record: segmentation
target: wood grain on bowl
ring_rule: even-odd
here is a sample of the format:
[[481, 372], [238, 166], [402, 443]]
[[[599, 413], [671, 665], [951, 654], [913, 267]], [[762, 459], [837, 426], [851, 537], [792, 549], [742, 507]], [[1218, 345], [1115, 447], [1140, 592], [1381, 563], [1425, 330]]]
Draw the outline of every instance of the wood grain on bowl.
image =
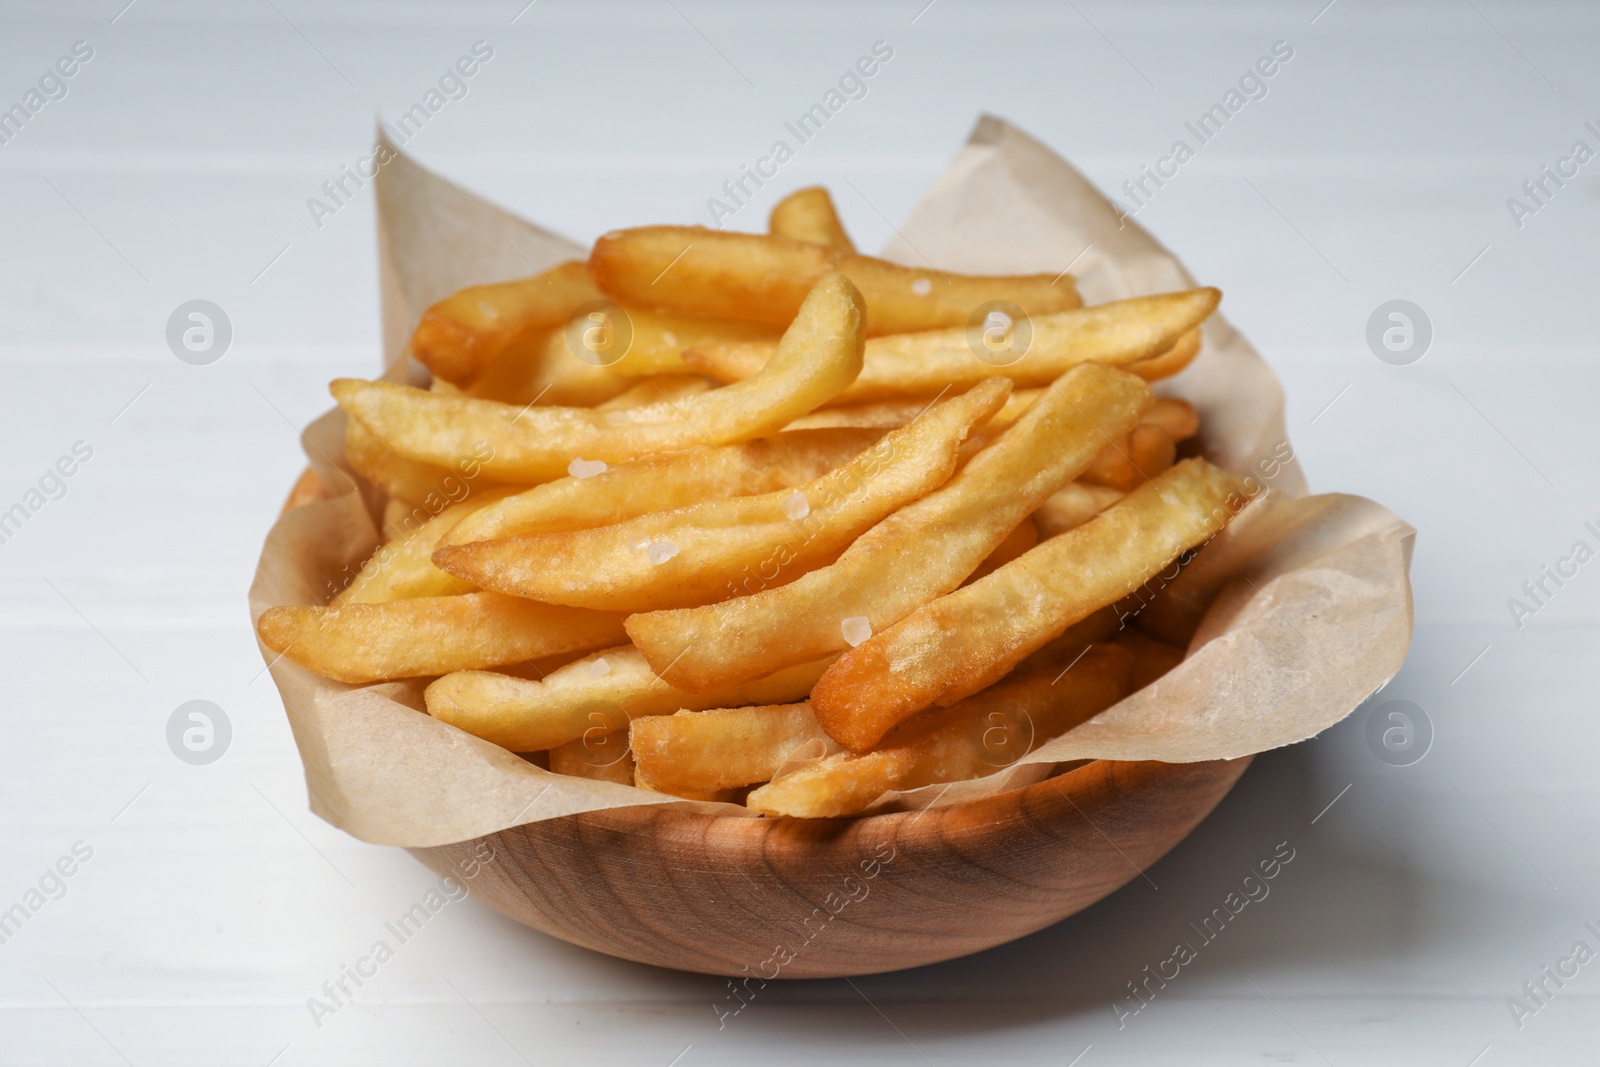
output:
[[[410, 851], [435, 872], [460, 876], [473, 896], [521, 924], [586, 948], [657, 966], [742, 978], [816, 978], [884, 972], [949, 960], [1014, 940], [1084, 909], [1140, 875], [1204, 819], [1250, 765], [1245, 759], [1184, 764], [1095, 761], [1038, 784], [961, 805], [844, 819], [812, 820], [710, 816], [662, 804], [588, 812], [518, 826], [469, 841]], [[292, 492], [284, 510], [321, 498], [325, 492], [309, 470]]]

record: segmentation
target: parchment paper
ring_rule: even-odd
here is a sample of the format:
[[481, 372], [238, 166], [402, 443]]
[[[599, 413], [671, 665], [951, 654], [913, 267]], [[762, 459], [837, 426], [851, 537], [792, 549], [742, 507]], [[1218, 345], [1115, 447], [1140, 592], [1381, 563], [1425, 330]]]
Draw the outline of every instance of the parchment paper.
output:
[[[1202, 413], [1202, 453], [1222, 466], [1255, 473], [1271, 490], [1251, 507], [1283, 521], [1233, 524], [1180, 580], [1216, 595], [1183, 663], [1155, 683], [1001, 772], [979, 780], [885, 796], [874, 808], [944, 806], [1040, 780], [1062, 763], [1097, 758], [1183, 762], [1236, 757], [1302, 741], [1339, 721], [1398, 671], [1411, 638], [1412, 608], [1408, 574], [1414, 530], [1386, 509], [1356, 496], [1305, 497], [1306, 487], [1285, 433], [1282, 388], [1255, 350], [1218, 314], [1207, 323], [1201, 356], [1159, 390], [1191, 400]], [[466, 840], [522, 823], [615, 806], [664, 803], [737, 817], [753, 817], [741, 806], [677, 800], [630, 787], [557, 775], [425, 715], [419, 682], [352, 687], [321, 678], [264, 648], [305, 767], [311, 809], [329, 822], [368, 842], [420, 847]], [[1125, 219], [1069, 164], [1013, 126], [987, 115], [884, 254], [905, 263], [972, 272], [1072, 271], [1088, 304], [1194, 285], [1186, 270], [1131, 219]], [[386, 376], [402, 380], [418, 376], [404, 346], [424, 308], [465, 285], [519, 277], [584, 254], [582, 248], [488, 203], [410, 161], [389, 144], [393, 157], [378, 173], [376, 187]], [[327, 487], [341, 495], [287, 512], [268, 534], [250, 596], [252, 624], [269, 605], [321, 603], [376, 547], [375, 494], [343, 463], [341, 414], [335, 409], [306, 428], [306, 453]], [[1258, 532], [1268, 528], [1290, 533], [1267, 541]]]

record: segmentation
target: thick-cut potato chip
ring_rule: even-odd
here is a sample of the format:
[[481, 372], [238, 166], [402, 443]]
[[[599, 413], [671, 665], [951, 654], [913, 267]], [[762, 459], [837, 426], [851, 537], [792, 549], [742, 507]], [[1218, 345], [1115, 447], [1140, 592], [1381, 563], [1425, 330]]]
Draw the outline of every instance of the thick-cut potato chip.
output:
[[646, 513], [674, 510], [707, 500], [768, 493], [805, 484], [854, 459], [882, 437], [880, 430], [828, 429], [786, 432], [745, 442], [658, 453], [600, 469], [598, 464], [581, 465], [575, 475], [549, 482], [484, 508], [451, 529], [439, 544], [450, 545], [528, 534], [583, 529], [623, 522]]
[[831, 737], [857, 753], [872, 748], [891, 728], [928, 706], [951, 704], [991, 684], [1029, 654], [1090, 613], [1135, 592], [1182, 554], [1212, 537], [1248, 502], [1240, 477], [1201, 460], [1186, 460], [1138, 489], [1083, 526], [1050, 539], [981, 580], [924, 605], [843, 655], [825, 674], [811, 694], [814, 712]]
[[853, 814], [868, 806], [884, 792], [982, 777], [1011, 765], [1031, 751], [1113, 705], [1130, 691], [1131, 654], [1119, 647], [1094, 644], [1063, 672], [1050, 669], [1023, 670], [949, 708], [907, 725], [886, 740], [885, 746], [862, 755], [839, 753], [786, 775], [751, 793], [746, 803], [753, 809], [767, 815], [821, 818]]
[[469, 287], [429, 307], [423, 314], [411, 341], [411, 354], [438, 377], [459, 385], [469, 384], [493, 364], [520, 346], [536, 344], [543, 332], [565, 323], [582, 304], [603, 298], [581, 261], [566, 262], [527, 279]]
[[709, 391], [713, 386], [712, 382], [702, 376], [686, 374], [662, 374], [638, 379], [622, 393], [608, 400], [594, 405], [597, 411], [612, 411], [629, 410], [665, 401], [672, 402]]
[[[1144, 360], [1171, 347], [1214, 310], [1221, 296], [1217, 289], [1203, 288], [1136, 298], [1072, 310], [1031, 316], [1026, 324], [1013, 325], [1012, 339], [1021, 351], [1001, 358], [988, 353], [966, 326], [871, 338], [865, 345], [862, 372], [853, 384], [832, 400], [837, 405], [932, 395], [949, 386], [960, 388], [990, 377], [1007, 376], [1020, 388], [1045, 386], [1080, 363], [1096, 362], [1119, 366]], [[722, 381], [741, 381], [760, 371], [775, 350], [769, 342], [691, 348], [683, 357], [692, 369]]]
[[436, 675], [504, 665], [574, 650], [600, 647], [625, 640], [620, 614], [545, 604], [487, 591], [456, 596], [434, 596], [335, 607], [283, 606], [270, 608], [259, 618], [257, 630], [264, 645], [317, 674], [351, 684]]
[[430, 684], [424, 697], [431, 716], [512, 751], [527, 752], [544, 750], [582, 739], [590, 731], [608, 732], [627, 729], [630, 719], [655, 715], [669, 715], [678, 710], [787, 702], [804, 698], [829, 661], [804, 664], [743, 685], [703, 694], [689, 694], [660, 680], [633, 646], [606, 649], [574, 661], [538, 681], [478, 670], [448, 674]]
[[767, 367], [755, 377], [701, 395], [625, 411], [597, 412], [591, 409], [538, 406], [523, 407], [470, 398], [442, 396], [395, 383], [337, 379], [329, 388], [346, 412], [406, 459], [447, 467], [483, 451], [482, 472], [496, 480], [535, 483], [561, 476], [574, 459], [609, 462], [701, 444], [721, 444], [770, 434], [835, 396], [855, 378], [861, 367], [861, 296], [847, 279], [835, 273], [818, 282]]
[[441, 596], [473, 592], [476, 587], [437, 568], [431, 561], [431, 555], [442, 537], [467, 516], [514, 491], [505, 487], [484, 491], [461, 503], [452, 505], [411, 529], [402, 529], [397, 537], [379, 546], [347, 586], [333, 600], [335, 606], [358, 603], [372, 603], [426, 596]]
[[795, 191], [775, 205], [769, 217], [769, 232], [778, 236], [823, 245], [842, 253], [855, 253], [856, 249], [843, 227], [829, 193], [825, 187], [813, 186]]
[[1148, 481], [1172, 466], [1176, 457], [1176, 444], [1161, 426], [1151, 423], [1141, 423], [1126, 434], [1119, 436], [1105, 446], [1081, 475], [1082, 481], [1107, 486], [1125, 492]]
[[956, 589], [1026, 516], [1083, 469], [1105, 441], [1132, 426], [1152, 397], [1143, 379], [1099, 364], [1084, 364], [1063, 375], [1020, 420], [979, 453], [944, 487], [895, 513], [858, 538], [833, 565], [812, 572], [789, 584], [700, 608], [635, 614], [627, 621], [631, 636], [648, 660], [676, 685], [694, 691], [717, 687], [836, 652], [870, 632], [887, 627], [923, 603]]
[[1063, 487], [1044, 502], [1032, 517], [1041, 541], [1082, 525], [1122, 498], [1125, 494], [1120, 490], [1076, 480]]
[[[611, 305], [584, 310], [566, 325], [546, 333], [541, 341], [520, 347], [493, 365], [465, 391], [470, 396], [520, 405], [530, 403], [584, 406], [604, 402], [629, 387], [637, 377], [688, 373], [681, 352], [695, 345], [769, 341], [776, 343], [782, 331], [766, 324], [674, 314]], [[622, 354], [603, 350], [614, 344]]]
[[849, 277], [865, 297], [867, 333], [871, 336], [966, 325], [983, 304], [1002, 300], [1032, 316], [1081, 306], [1073, 279], [1068, 275], [970, 276], [907, 267], [866, 256], [842, 253], [823, 245], [776, 236], [717, 231], [699, 227], [653, 226], [607, 233], [595, 243], [589, 262], [590, 274], [601, 288], [623, 303], [702, 315], [786, 325], [796, 314], [807, 292], [822, 277], [835, 270]]
[[684, 711], [671, 715], [635, 719], [631, 725], [630, 742], [636, 762], [636, 777], [657, 791], [677, 795], [700, 795], [770, 780], [796, 754], [822, 756], [838, 750], [821, 729], [806, 703]]
[[635, 762], [629, 746], [629, 735], [626, 729], [606, 732], [596, 728], [585, 732], [585, 736], [549, 750], [549, 769], [555, 773], [627, 785], [634, 784]]
[[890, 433], [850, 462], [806, 485], [766, 494], [705, 501], [672, 511], [645, 514], [621, 523], [588, 529], [526, 535], [442, 546], [432, 557], [438, 566], [481, 587], [553, 603], [615, 610], [642, 611], [695, 606], [783, 583], [832, 560], [859, 535], [893, 511], [941, 486], [955, 470], [960, 446], [972, 429], [998, 410], [1011, 388], [1000, 378], [980, 384], [965, 395], [941, 402], [915, 421]]
[[1148, 359], [1131, 364], [1126, 368], [1148, 381], [1155, 381], [1174, 376], [1188, 367], [1199, 354], [1202, 343], [1201, 329], [1196, 328], [1185, 335], [1167, 351]]

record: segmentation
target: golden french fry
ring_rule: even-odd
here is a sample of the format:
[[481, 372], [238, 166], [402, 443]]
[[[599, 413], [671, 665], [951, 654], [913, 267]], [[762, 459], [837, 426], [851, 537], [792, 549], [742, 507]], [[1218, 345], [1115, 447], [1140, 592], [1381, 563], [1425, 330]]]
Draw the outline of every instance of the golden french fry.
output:
[[462, 503], [452, 505], [425, 521], [407, 528], [405, 516], [398, 537], [379, 546], [347, 586], [333, 600], [334, 607], [357, 603], [373, 603], [427, 596], [441, 596], [473, 592], [476, 587], [437, 568], [431, 561], [431, 555], [442, 537], [465, 517], [515, 491], [507, 488], [485, 490]]
[[1141, 689], [1153, 682], [1182, 662], [1185, 657], [1184, 649], [1157, 641], [1131, 628], [1123, 628], [1115, 638], [1115, 643], [1127, 649], [1132, 655], [1132, 689]]
[[696, 606], [790, 580], [833, 559], [859, 535], [893, 511], [941, 486], [955, 470], [960, 446], [973, 428], [998, 410], [1011, 388], [1008, 381], [996, 378], [937, 405], [915, 421], [890, 433], [850, 462], [803, 486], [765, 494], [704, 501], [669, 512], [654, 512], [608, 526], [444, 545], [432, 557], [437, 566], [478, 586], [547, 602], [629, 612]]
[[542, 332], [564, 324], [582, 304], [603, 298], [589, 278], [585, 262], [572, 260], [526, 279], [467, 288], [433, 305], [424, 312], [411, 341], [411, 354], [438, 377], [459, 385], [469, 384], [509, 351], [538, 339]]
[[576, 649], [595, 648], [624, 640], [620, 614], [544, 604], [487, 591], [456, 596], [435, 596], [336, 607], [286, 606], [270, 608], [259, 617], [257, 632], [266, 646], [319, 675], [352, 684], [444, 674], [510, 664]]
[[714, 688], [827, 655], [861, 639], [862, 631], [881, 630], [924, 603], [953, 590], [1042, 502], [1081, 471], [1106, 439], [1131, 427], [1150, 400], [1149, 387], [1138, 377], [1098, 364], [1084, 364], [1061, 377], [1020, 420], [979, 453], [944, 487], [895, 513], [858, 538], [835, 562], [786, 585], [700, 608], [632, 614], [627, 625], [636, 645], [674, 684], [692, 691]]
[[707, 500], [762, 494], [805, 484], [857, 457], [883, 436], [881, 430], [829, 429], [788, 432], [722, 446], [709, 446], [659, 453], [620, 463], [595, 473], [593, 466], [498, 502], [463, 520], [442, 539], [441, 546], [529, 534], [591, 528], [623, 522], [643, 514], [673, 510]]
[[[585, 310], [563, 327], [547, 332], [537, 344], [524, 345], [494, 364], [466, 390], [467, 395], [509, 403], [586, 406], [602, 402], [631, 387], [633, 378], [686, 373], [688, 369], [681, 356], [684, 349], [696, 345], [778, 340], [781, 331], [770, 325], [731, 320], [703, 318], [610, 305]], [[614, 345], [625, 350], [620, 356], [604, 350]]]
[[1125, 492], [1145, 483], [1172, 466], [1176, 456], [1175, 442], [1160, 426], [1152, 423], [1143, 423], [1106, 444], [1080, 476], [1084, 482], [1107, 486]]
[[820, 278], [835, 270], [847, 276], [864, 294], [868, 336], [964, 325], [984, 303], [1003, 299], [1030, 316], [1081, 306], [1072, 277], [1066, 275], [970, 276], [912, 268], [865, 256], [841, 253], [823, 245], [776, 236], [717, 231], [699, 227], [653, 226], [607, 233], [595, 243], [588, 265], [598, 285], [621, 302], [694, 314], [786, 325], [795, 315], [805, 295]]
[[822, 245], [842, 253], [855, 253], [856, 249], [843, 227], [828, 190], [820, 185], [797, 190], [776, 204], [769, 217], [769, 231], [775, 235]]
[[[916, 398], [823, 408], [797, 419], [786, 427], [786, 431], [796, 431], [829, 428], [856, 428], [891, 429], [905, 425], [936, 401], [937, 397], [929, 396]], [[1006, 402], [1009, 408], [1016, 394]], [[999, 418], [1005, 409], [994, 417]]]
[[1037, 528], [1032, 522], [1025, 519], [1008, 534], [1004, 539], [962, 584], [967, 584], [985, 576], [992, 571], [1018, 557], [1037, 545], [1039, 538]]
[[1184, 335], [1170, 349], [1151, 358], [1131, 364], [1126, 368], [1148, 381], [1155, 381], [1174, 376], [1186, 368], [1198, 356], [1202, 342], [1201, 330], [1197, 327]]
[[1159, 396], [1141, 419], [1141, 423], [1157, 425], [1175, 442], [1186, 440], [1198, 432], [1200, 423], [1199, 416], [1192, 403], [1180, 398]]
[[786, 702], [804, 698], [829, 661], [804, 664], [746, 684], [698, 695], [686, 693], [660, 680], [633, 646], [620, 646], [579, 658], [537, 681], [474, 669], [446, 675], [430, 684], [424, 696], [430, 714], [469, 733], [516, 752], [540, 751], [582, 739], [590, 731], [626, 730], [631, 719], [715, 707]]
[[[889, 336], [875, 336], [866, 342], [861, 375], [831, 401], [837, 405], [932, 395], [949, 386], [960, 388], [990, 377], [1007, 376], [1019, 387], [1046, 386], [1074, 366], [1090, 361], [1124, 366], [1162, 352], [1211, 314], [1221, 297], [1218, 289], [1202, 288], [1037, 315], [1013, 326], [1010, 338], [1021, 351], [1003, 356], [991, 355], [968, 326]], [[741, 381], [760, 371], [774, 350], [769, 342], [691, 348], [683, 357], [690, 368], [722, 381]]]
[[820, 757], [838, 750], [816, 722], [807, 703], [724, 708], [637, 719], [631, 725], [630, 742], [637, 766], [636, 777], [657, 791], [677, 795], [700, 795], [770, 780], [791, 756], [815, 754]]
[[1139, 488], [1083, 526], [1050, 539], [981, 580], [924, 605], [845, 654], [824, 675], [812, 692], [813, 711], [830, 736], [855, 752], [869, 749], [896, 725], [930, 705], [946, 706], [990, 684], [1071, 624], [1137, 590], [1180, 555], [1214, 536], [1247, 501], [1240, 477], [1200, 460], [1186, 460]]
[[349, 419], [346, 426], [345, 455], [351, 467], [393, 500], [399, 500], [410, 509], [425, 508], [432, 514], [453, 503], [465, 499], [475, 486], [494, 482], [483, 473], [477, 455], [470, 454], [447, 467], [417, 462], [398, 455], [356, 419]]
[[662, 402], [672, 402], [709, 391], [714, 384], [703, 376], [686, 374], [663, 374], [633, 380], [628, 389], [609, 400], [594, 405], [597, 411], [629, 410]]
[[700, 395], [625, 411], [597, 412], [590, 409], [537, 406], [519, 407], [480, 399], [442, 396], [394, 383], [338, 379], [329, 388], [342, 407], [400, 456], [444, 467], [481, 454], [481, 471], [497, 481], [541, 482], [562, 475], [574, 459], [611, 462], [700, 444], [721, 444], [770, 434], [834, 396], [852, 381], [861, 367], [861, 296], [846, 278], [835, 273], [817, 283], [766, 369], [751, 379]]
[[555, 773], [629, 785], [634, 783], [635, 761], [629, 747], [629, 735], [626, 729], [605, 732], [596, 729], [586, 732], [584, 736], [551, 749], [549, 753], [550, 770]]
[[1122, 498], [1124, 494], [1121, 490], [1076, 480], [1063, 487], [1044, 502], [1032, 517], [1041, 541], [1080, 526]]
[[943, 711], [932, 713], [926, 722], [909, 723], [881, 748], [859, 756], [840, 752], [752, 791], [747, 801], [750, 808], [767, 815], [819, 818], [843, 816], [860, 811], [885, 792], [982, 777], [1007, 767], [1046, 741], [1069, 730], [1116, 703], [1130, 690], [1131, 654], [1117, 646], [1094, 645], [1059, 676], [1054, 669], [1019, 672]]

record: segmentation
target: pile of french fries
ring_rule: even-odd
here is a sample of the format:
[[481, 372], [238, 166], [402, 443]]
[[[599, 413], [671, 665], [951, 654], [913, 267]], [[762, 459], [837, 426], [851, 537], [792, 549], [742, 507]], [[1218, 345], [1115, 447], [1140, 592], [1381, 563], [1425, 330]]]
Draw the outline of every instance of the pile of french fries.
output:
[[916, 269], [856, 253], [824, 189], [804, 189], [779, 204], [767, 235], [659, 225], [605, 234], [588, 257], [523, 280], [468, 288], [426, 309], [409, 350], [434, 375], [431, 388], [341, 378], [330, 389], [348, 417], [346, 458], [383, 500], [383, 543], [327, 605], [272, 607], [258, 621], [263, 644], [311, 671], [350, 685], [425, 678], [428, 714], [560, 774], [621, 783], [682, 798], [741, 802], [768, 816], [831, 817], [860, 812], [884, 793], [993, 774], [1158, 677], [1182, 659], [1183, 632], [1142, 633], [1130, 603], [1219, 531], [1254, 494], [1246, 479], [1191, 457], [1200, 422], [1193, 406], [1150, 389], [1191, 362], [1220, 293], [1209, 287], [1083, 307], [1070, 275], [970, 276]]

